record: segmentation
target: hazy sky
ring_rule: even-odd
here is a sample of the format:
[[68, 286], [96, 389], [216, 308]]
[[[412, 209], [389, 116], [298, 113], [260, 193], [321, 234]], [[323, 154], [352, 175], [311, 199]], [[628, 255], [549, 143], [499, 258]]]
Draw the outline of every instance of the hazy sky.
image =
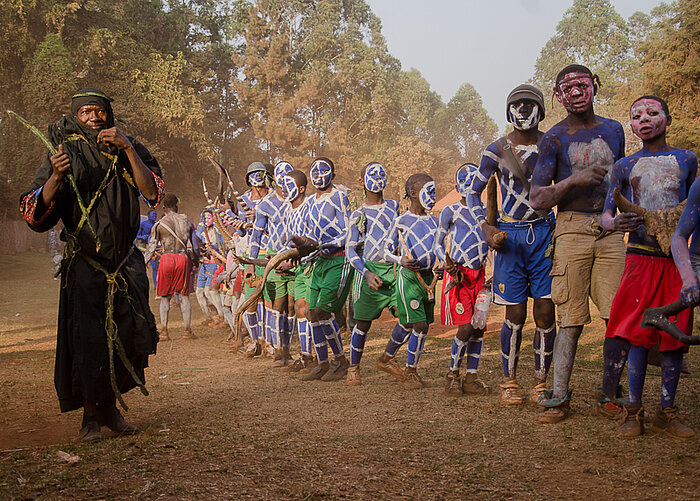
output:
[[[417, 68], [446, 104], [451, 99], [461, 84], [467, 82], [473, 85], [481, 95], [486, 109], [502, 130], [505, 126], [505, 100], [509, 90], [533, 76], [535, 63], [543, 46], [554, 34], [558, 23], [567, 9], [572, 5], [573, 0], [366, 0], [374, 12], [381, 18], [384, 34], [391, 54], [400, 60], [404, 69]], [[661, 0], [612, 0], [615, 9], [626, 19], [636, 11], [649, 12]], [[546, 97], [550, 94], [542, 88]]]

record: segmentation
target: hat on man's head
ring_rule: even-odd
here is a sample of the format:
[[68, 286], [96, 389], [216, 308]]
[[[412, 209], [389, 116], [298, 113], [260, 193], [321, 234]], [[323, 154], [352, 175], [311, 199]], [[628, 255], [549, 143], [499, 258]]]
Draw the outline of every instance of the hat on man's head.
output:
[[106, 125], [108, 128], [114, 126], [114, 118], [111, 103], [113, 99], [100, 89], [93, 87], [84, 87], [72, 96], [70, 110], [73, 115], [77, 115], [78, 110], [82, 107], [88, 105], [97, 105], [104, 109], [107, 115]]
[[527, 84], [521, 84], [512, 90], [507, 97], [506, 108], [506, 118], [509, 122], [511, 118], [509, 114], [510, 105], [520, 100], [528, 99], [537, 102], [539, 109], [539, 121], [544, 120], [545, 114], [544, 98], [542, 92], [534, 86]]

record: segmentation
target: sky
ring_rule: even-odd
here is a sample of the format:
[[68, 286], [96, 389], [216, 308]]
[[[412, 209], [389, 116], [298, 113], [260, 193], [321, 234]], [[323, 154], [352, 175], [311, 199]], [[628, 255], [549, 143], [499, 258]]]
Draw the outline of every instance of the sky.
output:
[[[480, 94], [488, 113], [502, 131], [506, 129], [505, 100], [510, 90], [533, 76], [535, 63], [543, 46], [555, 34], [556, 26], [567, 9], [573, 4], [573, 0], [365, 0], [382, 22], [382, 32], [387, 42], [390, 53], [401, 61], [404, 71], [415, 67], [447, 104], [463, 83], [471, 83]], [[636, 11], [648, 12], [662, 0], [612, 0], [613, 5], [625, 20]]]

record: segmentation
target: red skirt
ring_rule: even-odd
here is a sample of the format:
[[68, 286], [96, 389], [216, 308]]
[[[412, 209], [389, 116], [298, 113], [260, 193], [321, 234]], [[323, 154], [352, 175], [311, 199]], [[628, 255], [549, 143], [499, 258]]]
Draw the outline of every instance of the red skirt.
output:
[[[610, 317], [606, 332], [606, 337], [619, 337], [629, 340], [633, 345], [644, 347], [648, 349], [660, 343], [659, 351], [669, 351], [687, 347], [665, 332], [654, 329], [645, 329], [640, 326], [645, 308], [658, 307], [679, 300], [682, 281], [672, 258], [627, 254], [623, 276], [620, 285], [612, 303]], [[691, 334], [693, 321], [692, 308], [681, 311], [677, 318], [670, 317], [685, 334]]]
[[157, 282], [156, 292], [158, 296], [162, 297], [171, 295], [175, 293], [190, 294], [190, 287], [191, 265], [187, 254], [164, 254], [161, 256]]
[[446, 296], [444, 293], [445, 289], [454, 278], [449, 273], [445, 272], [443, 281], [441, 301], [441, 325], [464, 325], [470, 323], [472, 318], [476, 299], [485, 281], [485, 275], [484, 268], [474, 270], [457, 265], [462, 272], [464, 277], [463, 281], [449, 290]]

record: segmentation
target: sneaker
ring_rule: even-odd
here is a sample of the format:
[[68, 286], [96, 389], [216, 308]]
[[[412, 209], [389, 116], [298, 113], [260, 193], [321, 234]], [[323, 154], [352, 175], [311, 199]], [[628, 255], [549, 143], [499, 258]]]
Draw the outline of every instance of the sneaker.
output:
[[619, 426], [618, 435], [622, 437], [629, 438], [640, 436], [644, 433], [644, 411], [643, 407], [632, 407], [624, 406], [622, 415], [623, 421]]
[[293, 372], [299, 372], [300, 374], [304, 374], [310, 372], [317, 364], [316, 358], [311, 355], [306, 355], [302, 354], [299, 358], [294, 361], [291, 365], [282, 368], [282, 370]]
[[92, 419], [88, 421], [84, 421], [79, 434], [79, 441], [85, 443], [92, 442], [96, 442], [100, 441], [104, 439], [100, 426], [97, 419]]
[[325, 362], [317, 365], [305, 374], [302, 375], [301, 380], [304, 381], [321, 380], [329, 370], [329, 362]]
[[695, 433], [693, 429], [684, 424], [683, 419], [678, 416], [678, 407], [676, 406], [666, 408], [657, 410], [652, 426], [652, 431], [659, 433], [665, 433], [670, 436], [676, 438], [689, 439], [694, 437]]
[[171, 339], [169, 335], [167, 327], [162, 327], [159, 332], [159, 341], [170, 341]]
[[270, 344], [266, 344], [263, 350], [263, 356], [267, 358], [273, 358], [274, 360], [275, 354], [275, 348]]
[[445, 394], [452, 396], [460, 396], [463, 394], [461, 378], [458, 371], [450, 371], [446, 374], [445, 381]]
[[[557, 423], [566, 419], [570, 414], [570, 402], [567, 398], [564, 402], [557, 406], [546, 407], [538, 412], [537, 417], [538, 422], [543, 423]], [[539, 405], [543, 405], [541, 401]]]
[[385, 372], [389, 374], [395, 378], [399, 381], [403, 381], [404, 376], [404, 372], [400, 366], [396, 362], [393, 358], [383, 353], [377, 361], [376, 365], [376, 369]]
[[501, 390], [500, 393], [499, 401], [501, 405], [520, 405], [523, 403], [523, 399], [520, 386], [516, 379], [510, 379], [500, 385]]
[[530, 403], [537, 404], [547, 388], [546, 382], [541, 382], [532, 387], [529, 394], [529, 399]]
[[403, 372], [403, 379], [402, 384], [404, 388], [409, 389], [421, 389], [425, 387], [425, 385], [421, 378], [418, 374], [416, 368], [406, 367]]
[[279, 368], [283, 366], [283, 357], [282, 350], [280, 349], [275, 349], [274, 352], [275, 353], [273, 359], [272, 363], [272, 367]]
[[469, 395], [485, 395], [490, 394], [491, 390], [489, 386], [487, 385], [474, 374], [467, 373], [464, 378], [462, 382], [462, 390], [464, 394]]
[[329, 369], [321, 379], [326, 382], [331, 381], [337, 381], [342, 379], [346, 377], [348, 371], [349, 365], [347, 358], [343, 355], [340, 356], [331, 361]]
[[182, 339], [197, 339], [198, 337], [193, 333], [191, 329], [186, 329], [183, 334]]
[[250, 344], [249, 344], [247, 348], [245, 348], [243, 352], [246, 357], [249, 358], [253, 358], [260, 355], [262, 352], [262, 347], [260, 343], [254, 342]]
[[352, 365], [348, 367], [346, 381], [346, 386], [358, 386], [362, 384], [361, 380], [360, 375], [359, 365]]

